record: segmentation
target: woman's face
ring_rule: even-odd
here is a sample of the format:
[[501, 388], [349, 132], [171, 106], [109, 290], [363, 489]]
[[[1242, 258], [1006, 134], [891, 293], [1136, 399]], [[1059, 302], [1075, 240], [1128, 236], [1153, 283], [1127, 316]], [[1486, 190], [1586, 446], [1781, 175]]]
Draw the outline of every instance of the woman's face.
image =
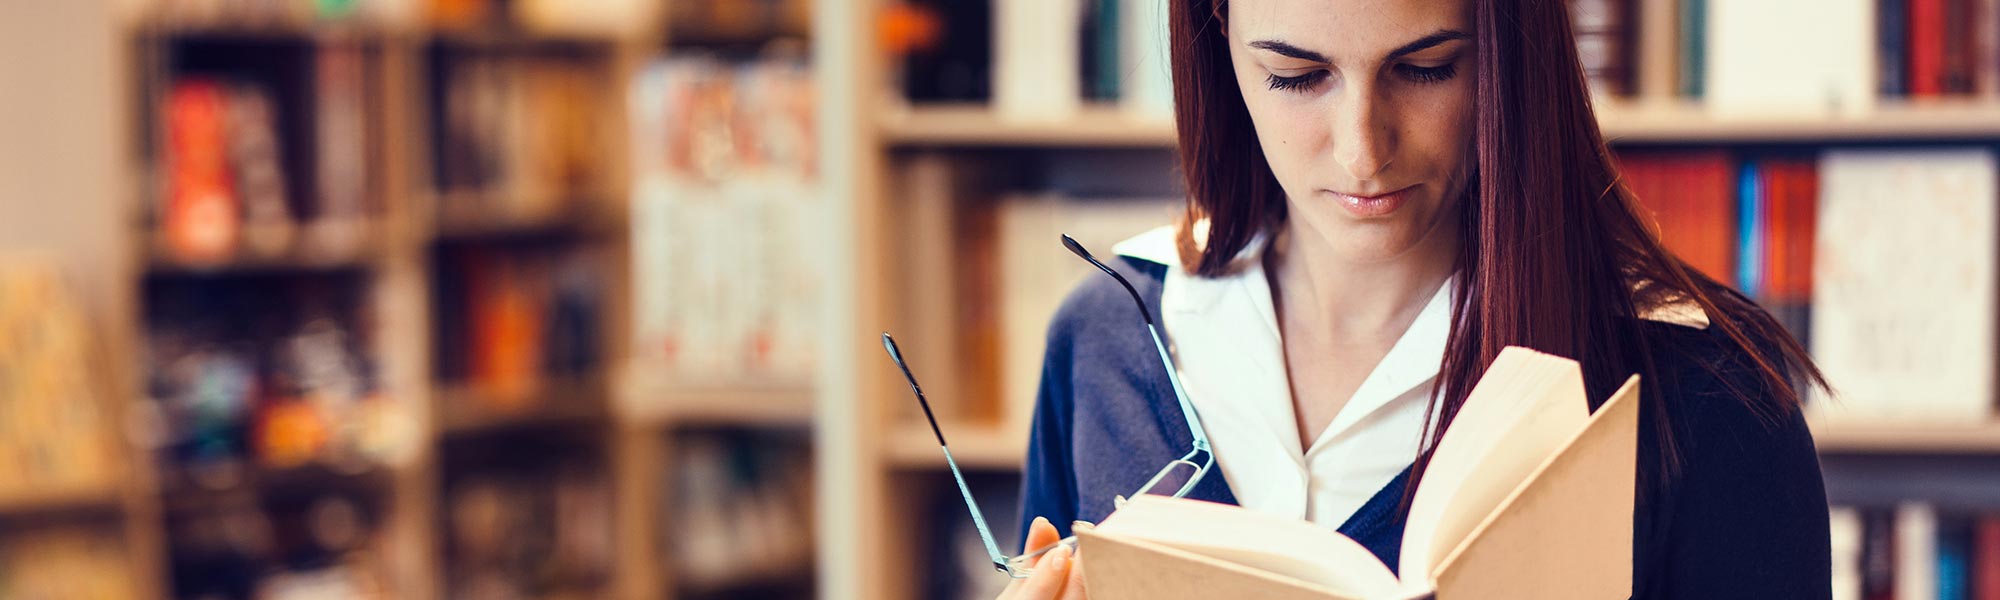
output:
[[1285, 191], [1293, 232], [1323, 239], [1343, 258], [1359, 262], [1382, 262], [1400, 257], [1434, 235], [1452, 235], [1445, 226], [1463, 189], [1471, 166], [1474, 50], [1468, 0], [1228, 0], [1228, 38], [1237, 81], [1269, 165]]

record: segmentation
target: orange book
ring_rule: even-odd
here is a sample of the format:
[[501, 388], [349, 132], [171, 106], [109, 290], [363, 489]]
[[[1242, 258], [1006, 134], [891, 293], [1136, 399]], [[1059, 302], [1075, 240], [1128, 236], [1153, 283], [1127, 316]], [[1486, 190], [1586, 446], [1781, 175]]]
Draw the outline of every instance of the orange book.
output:
[[235, 249], [241, 230], [241, 209], [228, 166], [226, 138], [227, 94], [222, 84], [212, 80], [189, 79], [176, 82], [167, 97], [165, 107], [167, 188], [159, 225], [173, 254], [184, 260], [211, 261], [225, 259]]
[[1725, 151], [1701, 151], [1697, 152], [1627, 152], [1617, 156], [1622, 179], [1626, 187], [1637, 199], [1642, 216], [1653, 219], [1662, 241], [1670, 251], [1700, 272], [1722, 281], [1729, 281], [1735, 271], [1736, 253], [1734, 168], [1730, 157]]

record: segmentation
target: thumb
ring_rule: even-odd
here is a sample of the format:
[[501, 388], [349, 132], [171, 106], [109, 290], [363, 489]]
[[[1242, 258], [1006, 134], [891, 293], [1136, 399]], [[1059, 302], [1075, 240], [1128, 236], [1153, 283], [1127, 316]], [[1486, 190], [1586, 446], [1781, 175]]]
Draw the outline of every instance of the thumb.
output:
[[1031, 525], [1024, 544], [1023, 552], [1031, 552], [1055, 543], [1061, 539], [1060, 534], [1050, 521], [1043, 517], [1037, 517]]

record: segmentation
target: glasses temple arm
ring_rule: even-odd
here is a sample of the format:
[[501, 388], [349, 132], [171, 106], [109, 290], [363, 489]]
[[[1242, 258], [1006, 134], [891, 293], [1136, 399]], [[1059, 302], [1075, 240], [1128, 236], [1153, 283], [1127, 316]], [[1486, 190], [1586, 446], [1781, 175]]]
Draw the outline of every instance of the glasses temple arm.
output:
[[998, 570], [1007, 571], [1007, 558], [1001, 551], [972, 493], [943, 436], [926, 397], [916, 379], [904, 360], [897, 345], [886, 331], [882, 336], [884, 349], [905, 377], [918, 401], [944, 455], [955, 482], [970, 513], [991, 560]]

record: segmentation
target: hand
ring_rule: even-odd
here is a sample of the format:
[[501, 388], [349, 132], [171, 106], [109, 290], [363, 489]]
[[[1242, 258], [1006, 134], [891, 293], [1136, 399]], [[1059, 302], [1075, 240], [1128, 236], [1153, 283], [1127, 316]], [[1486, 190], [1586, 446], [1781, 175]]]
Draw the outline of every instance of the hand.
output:
[[[1077, 557], [1068, 546], [1064, 545], [1046, 553], [1038, 559], [1029, 578], [1013, 580], [996, 600], [1086, 600], [1083, 570], [1077, 562]], [[1055, 527], [1044, 518], [1038, 517], [1031, 525], [1025, 544], [1024, 552], [1055, 543], [1062, 538]]]

